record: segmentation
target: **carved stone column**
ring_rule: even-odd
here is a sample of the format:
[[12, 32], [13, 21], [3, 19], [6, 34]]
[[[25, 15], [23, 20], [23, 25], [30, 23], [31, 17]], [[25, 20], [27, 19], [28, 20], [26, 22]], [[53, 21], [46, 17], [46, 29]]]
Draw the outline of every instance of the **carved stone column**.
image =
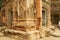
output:
[[[33, 0], [26, 0], [26, 24], [27, 28], [26, 26], [26, 31], [28, 35], [27, 34], [28, 39], [26, 40], [39, 40], [39, 36], [40, 38], [39, 34], [39, 30], [36, 30], [36, 24], [34, 23], [34, 19], [36, 21], [34, 18], [34, 10], [33, 9], [36, 4], [34, 6], [34, 2], [38, 1], [36, 0], [37, 1]], [[38, 5], [37, 4], [37, 6], [38, 6]], [[36, 11], [36, 8], [35, 9]], [[38, 9], [38, 11], [39, 11], [39, 10]], [[32, 16], [31, 17], [31, 15], [32, 15]]]

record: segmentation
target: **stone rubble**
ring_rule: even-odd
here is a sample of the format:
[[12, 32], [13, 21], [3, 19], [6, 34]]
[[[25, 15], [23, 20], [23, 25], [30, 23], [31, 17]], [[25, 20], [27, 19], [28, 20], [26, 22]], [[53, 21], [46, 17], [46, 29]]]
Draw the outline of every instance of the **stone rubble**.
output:
[[55, 36], [60, 37], [60, 30], [59, 29], [55, 29], [55, 31], [54, 32], [50, 32], [51, 35]]

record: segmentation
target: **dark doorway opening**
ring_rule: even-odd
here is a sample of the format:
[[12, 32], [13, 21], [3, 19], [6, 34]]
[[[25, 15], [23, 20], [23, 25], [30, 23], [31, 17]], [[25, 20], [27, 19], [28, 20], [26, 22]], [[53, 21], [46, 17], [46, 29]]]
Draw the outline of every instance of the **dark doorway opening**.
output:
[[52, 25], [54, 25], [58, 26], [59, 22], [59, 15], [56, 14], [56, 15], [53, 14], [51, 19], [52, 23]]

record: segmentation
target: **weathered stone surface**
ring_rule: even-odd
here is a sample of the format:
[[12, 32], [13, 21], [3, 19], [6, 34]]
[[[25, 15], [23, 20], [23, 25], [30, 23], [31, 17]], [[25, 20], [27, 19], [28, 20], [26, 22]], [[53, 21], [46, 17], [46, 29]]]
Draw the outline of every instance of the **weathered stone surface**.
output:
[[[14, 30], [6, 30], [6, 32], [14, 34], [19, 33], [20, 34], [19, 37], [18, 36], [15, 36], [15, 38], [17, 38], [17, 39], [20, 38], [19, 40], [39, 40], [39, 38], [41, 34], [41, 37], [45, 37], [45, 30], [42, 29], [42, 30], [39, 30], [41, 26], [42, 27], [42, 8], [44, 8], [45, 9], [46, 8], [47, 10], [44, 10], [47, 11], [48, 15], [47, 15], [49, 20], [48, 21], [50, 21], [50, 5], [47, 4], [46, 2], [43, 1], [43, 4], [42, 4], [42, 0], [19, 0], [17, 1], [17, 0], [14, 0], [12, 1], [12, 0], [9, 0], [9, 2], [8, 1], [6, 2], [5, 0], [3, 4], [7, 4], [7, 5], [5, 5], [4, 10], [6, 10], [5, 14], [6, 14], [6, 18], [7, 20], [6, 20], [7, 22], [5, 24], [6, 24], [6, 26], [8, 27], [8, 29], [14, 29]], [[5, 22], [4, 17], [2, 18]], [[35, 23], [35, 19], [36, 19], [36, 23]], [[19, 29], [19, 31], [15, 31]], [[2, 9], [1, 11], [3, 11]], [[35, 13], [34, 11], [36, 11]], [[49, 22], [47, 24], [49, 24]], [[18, 28], [17, 26], [19, 26]], [[14, 27], [16, 28], [14, 29]], [[42, 6], [44, 6], [42, 7]], [[22, 31], [23, 30], [23, 32]], [[48, 9], [49, 8], [49, 9]], [[16, 27], [15, 27], [16, 26]], [[40, 34], [39, 34], [40, 33]], [[21, 35], [22, 34], [22, 35]], [[14, 37], [14, 36], [13, 36]]]
[[32, 31], [28, 32], [28, 36], [27, 34], [28, 40], [39, 40], [40, 38], [39, 31], [35, 30], [36, 31]]
[[55, 29], [55, 31], [51, 32], [50, 31], [50, 35], [51, 35], [55, 36], [60, 37], [60, 30], [59, 29]]

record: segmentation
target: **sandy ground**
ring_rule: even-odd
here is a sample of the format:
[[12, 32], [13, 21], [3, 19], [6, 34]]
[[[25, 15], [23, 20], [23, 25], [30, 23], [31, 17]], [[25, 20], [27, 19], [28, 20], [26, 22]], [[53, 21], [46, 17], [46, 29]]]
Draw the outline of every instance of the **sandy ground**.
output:
[[[0, 40], [17, 40], [17, 39], [6, 36], [5, 37], [0, 31]], [[49, 37], [40, 38], [40, 40], [60, 40], [60, 37], [49, 36]], [[53, 33], [56, 35], [60, 35], [60, 30], [55, 29], [57, 30]], [[1, 36], [2, 34], [3, 36]], [[20, 40], [20, 39], [19, 38], [19, 40]]]
[[15, 40], [15, 39], [7, 37], [0, 37], [0, 40]]
[[[60, 37], [55, 37], [52, 36], [48, 37], [40, 38], [40, 40], [60, 40]], [[0, 40], [15, 40], [17, 39], [6, 37], [0, 37]]]
[[52, 36], [48, 37], [42, 38], [39, 40], [60, 40], [60, 37], [55, 37]]

